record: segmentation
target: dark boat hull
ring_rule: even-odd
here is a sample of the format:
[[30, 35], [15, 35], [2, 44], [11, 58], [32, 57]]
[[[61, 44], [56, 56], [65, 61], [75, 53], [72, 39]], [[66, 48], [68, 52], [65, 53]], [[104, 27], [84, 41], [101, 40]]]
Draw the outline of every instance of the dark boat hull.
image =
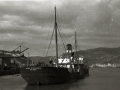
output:
[[49, 67], [21, 67], [21, 75], [24, 80], [29, 84], [39, 84], [37, 83], [42, 84], [53, 84], [64, 83], [77, 80], [78, 79], [81, 77], [81, 74], [76, 72], [69, 72], [68, 68], [63, 68]]

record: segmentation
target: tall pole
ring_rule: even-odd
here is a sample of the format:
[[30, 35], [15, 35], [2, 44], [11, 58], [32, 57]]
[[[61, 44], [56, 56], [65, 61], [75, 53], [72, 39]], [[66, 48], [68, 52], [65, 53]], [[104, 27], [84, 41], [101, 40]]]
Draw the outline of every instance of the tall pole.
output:
[[77, 54], [77, 44], [76, 33], [76, 29], [75, 32], [75, 50]]
[[58, 46], [57, 33], [57, 26], [56, 13], [56, 5], [55, 8], [55, 37], [56, 49], [56, 63], [58, 67]]

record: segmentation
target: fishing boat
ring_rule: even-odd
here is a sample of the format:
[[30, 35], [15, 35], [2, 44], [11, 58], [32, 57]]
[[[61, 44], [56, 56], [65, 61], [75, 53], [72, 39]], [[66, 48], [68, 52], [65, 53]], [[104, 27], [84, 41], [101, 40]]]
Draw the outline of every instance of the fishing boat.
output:
[[[65, 54], [66, 58], [59, 58], [58, 53], [58, 46], [57, 31], [58, 25], [57, 27], [56, 11], [56, 6], [55, 8], [55, 28], [54, 26], [55, 34], [56, 51], [56, 62], [53, 61], [55, 60], [50, 60], [50, 65], [41, 64], [39, 65], [33, 65], [29, 64], [25, 65], [26, 64], [20, 66], [22, 67], [20, 69], [21, 73], [21, 77], [29, 84], [54, 84], [65, 83], [75, 81], [81, 78], [85, 78], [85, 76], [89, 75], [89, 70], [88, 65], [87, 67], [84, 63], [83, 56], [77, 55], [77, 53], [76, 55], [77, 49], [76, 52], [73, 52], [72, 50], [72, 46], [71, 44], [67, 44], [66, 47], [66, 52]], [[77, 43], [77, 41], [75, 38], [75, 43]]]

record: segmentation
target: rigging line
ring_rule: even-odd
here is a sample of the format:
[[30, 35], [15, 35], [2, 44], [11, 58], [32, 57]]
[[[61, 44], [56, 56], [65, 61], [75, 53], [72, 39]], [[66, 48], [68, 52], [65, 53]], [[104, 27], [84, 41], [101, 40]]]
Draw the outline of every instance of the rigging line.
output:
[[18, 46], [18, 47], [13, 50], [15, 50], [19, 49], [20, 46]]
[[[63, 47], [63, 48], [59, 46], [61, 45], [58, 45], [60, 55], [62, 55], [62, 50], [64, 50], [64, 46], [62, 38], [61, 39], [59, 28], [58, 30], [58, 34], [60, 38], [59, 39], [60, 43], [59, 41], [60, 44], [62, 41]], [[62, 49], [60, 49], [60, 48], [61, 48]], [[61, 50], [61, 53], [60, 51]]]
[[[47, 46], [47, 43], [49, 37], [49, 33], [48, 33], [47, 37], [48, 35], [47, 40], [47, 41], [46, 40], [45, 46]], [[44, 51], [44, 56], [45, 54], [45, 53], [47, 50], [46, 48]], [[50, 30], [49, 31], [50, 33]]]
[[[50, 28], [49, 31], [49, 32], [47, 36], [48, 36], [47, 39], [45, 46], [47, 46], [47, 42], [49, 38], [50, 32]], [[51, 28], [52, 25], [53, 15], [52, 16], [50, 27]], [[46, 51], [47, 53], [47, 49], [44, 50], [44, 56]]]
[[[59, 29], [58, 33], [59, 32], [60, 37], [62, 37], [64, 35], [63, 32], [62, 33], [60, 33], [60, 27], [58, 29]], [[66, 42], [63, 39], [61, 39], [62, 40], [62, 42], [64, 41], [63, 46], [64, 46], [63, 51], [64, 49], [66, 44]], [[59, 15], [58, 15], [58, 12], [56, 14], [57, 15], [57, 21], [60, 22]], [[61, 23], [59, 23], [59, 26], [61, 26]], [[65, 38], [65, 39], [67, 39]], [[62, 35], [63, 34], [63, 35]], [[64, 44], [65, 44], [65, 45]], [[61, 53], [60, 54], [61, 54]]]
[[[60, 28], [62, 35], [63, 34], [65, 38], [65, 40], [69, 42], [69, 41], [65, 36], [63, 33], [62, 29]], [[57, 13], [57, 19], [59, 23], [60, 21], [58, 11]], [[61, 27], [61, 23], [60, 22], [59, 26], [60, 27]], [[66, 45], [66, 42], [65, 43]]]
[[[58, 28], [58, 31], [63, 44], [63, 45], [65, 49], [65, 43], [60, 32], [60, 28]], [[59, 15], [57, 11], [56, 15], [57, 13], [57, 18], [58, 22], [60, 22]], [[58, 25], [61, 26], [61, 23]]]
[[54, 28], [52, 34], [51, 38], [48, 49], [47, 51], [45, 60], [46, 60], [48, 53], [52, 40], [55, 29]]
[[[66, 41], [68, 41], [66, 37], [62, 31], [61, 32]], [[64, 42], [66, 46], [66, 42], [64, 40]]]
[[[49, 32], [48, 34], [47, 37], [48, 35], [47, 40], [45, 46], [47, 46], [47, 42], [49, 37]], [[45, 53], [47, 50], [46, 48], [44, 51], [44, 56], [45, 54]], [[50, 33], [50, 30], [49, 31]]]
[[[61, 51], [60, 46], [59, 44], [61, 43], [61, 39], [59, 38], [60, 36], [58, 32], [58, 46], [59, 54], [61, 55], [60, 49]], [[57, 30], [59, 33], [58, 29], [57, 27]]]
[[58, 27], [58, 31], [63, 44], [65, 51], [66, 49], [66, 47], [64, 41], [60, 32], [59, 28]]

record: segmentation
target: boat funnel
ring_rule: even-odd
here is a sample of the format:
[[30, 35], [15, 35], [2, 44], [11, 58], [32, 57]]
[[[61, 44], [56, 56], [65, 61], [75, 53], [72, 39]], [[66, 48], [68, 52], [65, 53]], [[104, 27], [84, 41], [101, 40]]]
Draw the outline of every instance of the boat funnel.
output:
[[71, 53], [72, 51], [72, 45], [71, 44], [67, 44], [66, 46], [67, 48], [66, 52], [67, 52]]

